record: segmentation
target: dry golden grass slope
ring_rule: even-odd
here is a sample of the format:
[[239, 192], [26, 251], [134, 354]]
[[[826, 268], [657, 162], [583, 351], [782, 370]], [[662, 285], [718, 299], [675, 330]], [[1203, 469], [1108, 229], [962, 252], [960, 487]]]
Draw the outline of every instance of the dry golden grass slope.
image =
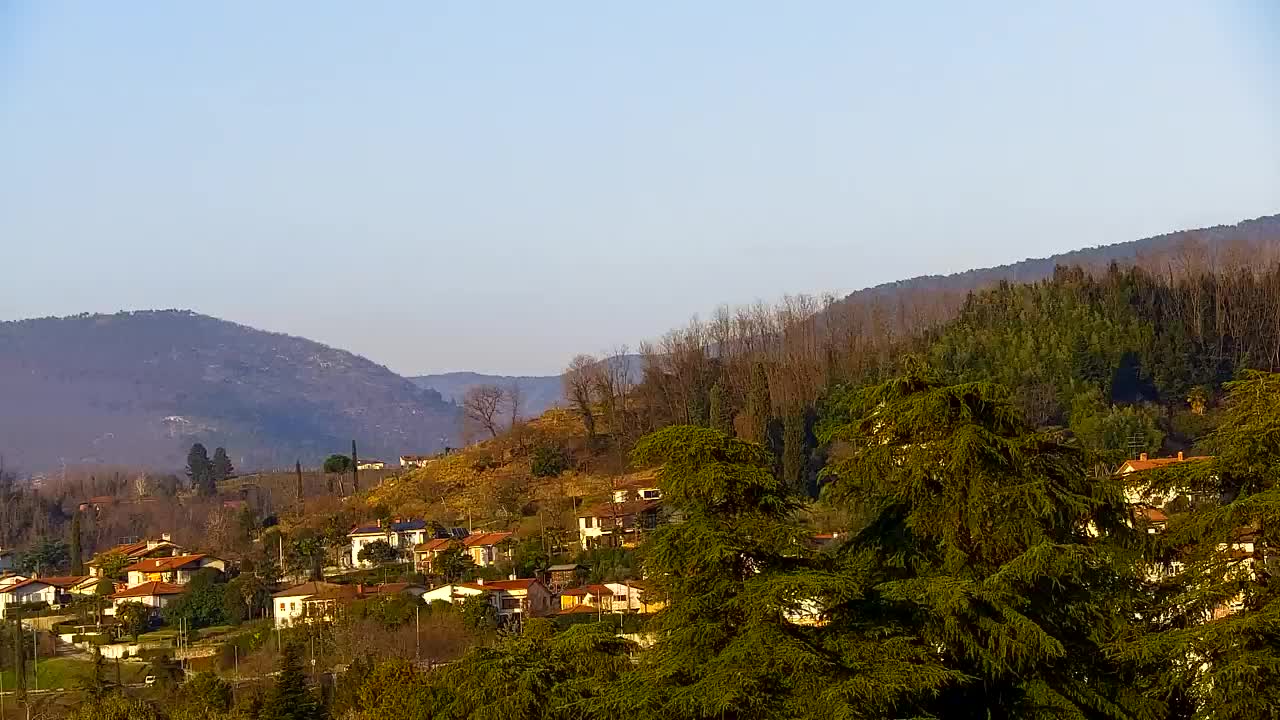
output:
[[[535, 508], [543, 510], [548, 522], [558, 514], [561, 521], [570, 522], [575, 498], [589, 501], [608, 497], [610, 488], [653, 478], [654, 470], [630, 471], [617, 451], [593, 449], [588, 442], [580, 419], [568, 409], [554, 408], [507, 433], [435, 459], [426, 466], [390, 479], [368, 492], [364, 500], [371, 512], [380, 507], [399, 517], [422, 517], [448, 524], [470, 518], [476, 527], [498, 528], [515, 526]], [[534, 449], [544, 444], [564, 448], [571, 468], [557, 477], [534, 478], [531, 468]]]

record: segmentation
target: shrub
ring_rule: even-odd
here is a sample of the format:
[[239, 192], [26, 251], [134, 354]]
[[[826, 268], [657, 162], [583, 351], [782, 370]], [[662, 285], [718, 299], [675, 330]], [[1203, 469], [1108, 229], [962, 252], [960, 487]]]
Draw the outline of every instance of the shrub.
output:
[[531, 461], [531, 473], [536, 477], [544, 478], [549, 477], [556, 477], [568, 469], [570, 464], [567, 452], [561, 446], [544, 443], [535, 447]]

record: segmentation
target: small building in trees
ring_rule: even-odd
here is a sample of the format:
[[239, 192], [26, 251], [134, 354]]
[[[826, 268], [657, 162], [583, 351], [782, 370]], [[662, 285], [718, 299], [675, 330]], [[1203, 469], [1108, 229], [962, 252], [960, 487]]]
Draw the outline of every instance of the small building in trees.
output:
[[399, 459], [401, 467], [410, 468], [419, 468], [424, 467], [434, 458], [429, 455], [401, 455]]
[[585, 576], [587, 567], [574, 563], [553, 565], [547, 568], [548, 583], [551, 590], [557, 593], [565, 589], [573, 587], [579, 584], [581, 577]]
[[633, 547], [639, 544], [645, 532], [656, 528], [661, 518], [662, 504], [660, 499], [605, 503], [581, 509], [578, 513], [580, 544], [584, 551], [603, 545], [612, 545], [624, 547]]
[[273, 612], [276, 627], [282, 628], [291, 626], [301, 622], [305, 615], [305, 601], [317, 595], [338, 590], [341, 586], [331, 583], [320, 581], [310, 581], [286, 589], [273, 594]]
[[[1127, 460], [1116, 470], [1116, 475], [1125, 479], [1135, 473], [1164, 468], [1184, 462], [1201, 462], [1213, 460], [1212, 456], [1185, 456], [1180, 450], [1175, 457], [1161, 458], [1149, 458], [1148, 453], [1141, 453], [1137, 459]], [[1160, 497], [1145, 496], [1139, 483], [1126, 482], [1125, 492], [1126, 502], [1132, 505], [1144, 505], [1161, 508], [1175, 499], [1181, 492], [1174, 490]]]
[[541, 581], [535, 578], [512, 579], [495, 581], [478, 580], [474, 582], [447, 584], [428, 591], [422, 596], [423, 601], [428, 603], [439, 600], [460, 604], [470, 597], [484, 594], [500, 619], [508, 621], [522, 617], [537, 617], [549, 614], [554, 608], [554, 597]]
[[361, 471], [367, 471], [382, 470], [386, 468], [386, 463], [381, 460], [360, 460], [357, 465], [357, 469]]
[[370, 568], [373, 564], [360, 559], [360, 553], [368, 544], [378, 541], [383, 541], [405, 554], [411, 552], [414, 547], [424, 542], [434, 533], [426, 520], [416, 519], [401, 520], [397, 519], [390, 522], [379, 520], [372, 524], [357, 527], [347, 534], [351, 542], [351, 563], [354, 568]]
[[355, 584], [351, 585], [338, 585], [305, 598], [301, 602], [304, 617], [309, 621], [329, 622], [335, 619], [344, 607], [355, 601], [400, 595], [417, 600], [422, 597], [427, 590], [424, 586], [413, 583], [387, 583], [376, 585]]

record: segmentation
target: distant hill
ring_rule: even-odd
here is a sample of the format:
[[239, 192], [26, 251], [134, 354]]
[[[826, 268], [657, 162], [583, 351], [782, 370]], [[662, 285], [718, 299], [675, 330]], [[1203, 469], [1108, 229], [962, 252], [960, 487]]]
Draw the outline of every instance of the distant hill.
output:
[[947, 275], [928, 275], [886, 283], [854, 292], [846, 298], [852, 300], [894, 299], [902, 294], [917, 291], [968, 291], [988, 287], [1003, 281], [1018, 283], [1032, 283], [1052, 276], [1055, 267], [1061, 265], [1076, 265], [1088, 268], [1104, 268], [1111, 263], [1150, 265], [1154, 259], [1172, 256], [1184, 248], [1191, 252], [1224, 252], [1263, 248], [1280, 248], [1280, 215], [1270, 215], [1229, 225], [1178, 231], [1142, 239], [1108, 245], [1085, 248], [1042, 258], [1035, 258], [990, 268], [974, 269]]
[[181, 468], [191, 442], [226, 446], [238, 468], [290, 467], [296, 458], [315, 466], [328, 453], [348, 451], [354, 438], [362, 456], [392, 460], [401, 453], [429, 453], [451, 442], [458, 427], [458, 409], [434, 391], [427, 390], [362, 357], [301, 338], [266, 332], [187, 311], [169, 310], [0, 322], [0, 454], [6, 465], [28, 472], [51, 469], [62, 463], [94, 462]]
[[463, 397], [468, 390], [479, 385], [494, 384], [505, 388], [516, 382], [521, 394], [521, 415], [536, 416], [561, 403], [563, 396], [562, 380], [560, 375], [548, 376], [513, 376], [493, 375], [464, 371], [411, 377], [412, 382], [421, 388], [436, 391], [447, 400], [460, 404]]
[[[489, 384], [508, 387], [514, 382], [521, 392], [521, 415], [525, 417], [537, 416], [554, 407], [564, 404], [563, 375], [543, 376], [509, 376], [460, 371], [411, 377], [410, 379], [420, 387], [438, 392], [446, 399], [459, 404], [466, 392], [475, 386]], [[623, 356], [630, 369], [631, 380], [634, 384], [640, 380], [643, 368], [639, 355]]]

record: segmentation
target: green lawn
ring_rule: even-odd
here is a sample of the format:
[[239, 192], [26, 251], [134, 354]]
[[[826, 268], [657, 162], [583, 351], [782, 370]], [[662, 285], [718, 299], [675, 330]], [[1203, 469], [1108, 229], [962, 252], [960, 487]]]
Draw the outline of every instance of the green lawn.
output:
[[[73, 658], [58, 657], [39, 662], [37, 679], [39, 689], [76, 689], [84, 686], [92, 676], [92, 662]], [[146, 667], [144, 663], [121, 661], [119, 666], [121, 681], [126, 684], [141, 682], [146, 674]], [[12, 669], [0, 672], [0, 679], [6, 692], [16, 689], [15, 675]], [[111, 682], [116, 681], [116, 662], [111, 660], [104, 660], [104, 669], [105, 679]], [[28, 688], [37, 687], [30, 682], [30, 669], [28, 669]]]

